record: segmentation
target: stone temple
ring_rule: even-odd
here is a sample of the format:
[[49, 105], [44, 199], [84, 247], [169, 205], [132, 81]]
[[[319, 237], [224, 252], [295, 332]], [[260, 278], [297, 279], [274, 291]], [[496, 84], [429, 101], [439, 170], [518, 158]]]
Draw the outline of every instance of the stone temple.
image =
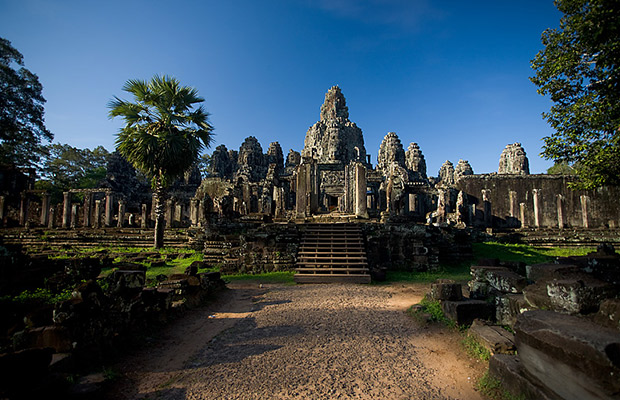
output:
[[[422, 148], [412, 140], [407, 144], [394, 132], [387, 132], [378, 150], [376, 164], [372, 166], [361, 128], [351, 121], [345, 97], [338, 85], [329, 89], [320, 108], [320, 119], [307, 130], [302, 151], [290, 150], [285, 154], [278, 142], [271, 142], [265, 151], [255, 136], [249, 136], [236, 151], [220, 144], [213, 151], [207, 176], [202, 178], [196, 169], [174, 185], [167, 204], [166, 223], [168, 227], [202, 227], [215, 218], [245, 221], [302, 222], [320, 222], [361, 220], [442, 224], [482, 228], [616, 228], [620, 220], [620, 208], [615, 200], [620, 194], [616, 188], [603, 187], [595, 191], [571, 190], [568, 185], [575, 177], [558, 175], [530, 175], [527, 155], [520, 143], [508, 144], [501, 154], [497, 173], [476, 174], [468, 161], [461, 159], [455, 164], [447, 159], [434, 178], [428, 173]], [[47, 194], [34, 190], [28, 177], [24, 175], [24, 190], [16, 190], [18, 184], [8, 185], [16, 176], [14, 171], [0, 171], [0, 182], [7, 183], [0, 194], [0, 218], [4, 226], [42, 225], [50, 227], [151, 226], [153, 217], [151, 198], [146, 187], [138, 188], [139, 184], [123, 185], [118, 183], [135, 180], [135, 174], [124, 174], [118, 162], [108, 172], [108, 178], [99, 189], [75, 190], [65, 193], [63, 203], [54, 205]], [[83, 204], [73, 202], [79, 193], [83, 198]]]

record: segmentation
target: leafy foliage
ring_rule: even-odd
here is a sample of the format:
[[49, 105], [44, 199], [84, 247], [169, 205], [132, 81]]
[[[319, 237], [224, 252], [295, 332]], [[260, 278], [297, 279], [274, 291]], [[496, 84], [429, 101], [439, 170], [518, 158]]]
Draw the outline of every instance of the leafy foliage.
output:
[[[11, 45], [10, 41], [0, 37], [0, 163], [10, 163], [22, 166], [32, 166], [39, 158], [41, 151], [39, 147], [43, 138], [50, 142], [53, 138], [53, 134], [44, 126], [44, 106], [45, 100], [42, 95], [42, 87], [37, 76], [23, 66], [23, 55]], [[15, 64], [21, 68], [14, 69]]]
[[26, 290], [15, 296], [4, 296], [0, 298], [0, 301], [6, 302], [23, 303], [40, 303], [53, 304], [70, 299], [72, 296], [72, 289], [68, 289], [64, 290], [59, 293], [54, 293], [47, 289], [42, 288], [38, 288], [32, 291]]
[[51, 144], [43, 148], [44, 152], [44, 156], [41, 162], [40, 173], [43, 179], [37, 183], [38, 188], [51, 190], [54, 201], [58, 201], [63, 191], [76, 188], [94, 188], [106, 177], [106, 164], [111, 154], [104, 147], [98, 146], [92, 150], [88, 149], [79, 149], [66, 144]]
[[531, 80], [537, 85], [540, 94], [549, 96], [554, 103], [549, 112], [542, 114], [556, 132], [543, 139], [545, 143], [542, 154], [545, 158], [567, 163], [574, 167], [580, 180], [572, 186], [583, 188], [592, 188], [604, 185], [620, 185], [620, 75], [618, 68], [620, 61], [620, 24], [617, 16], [620, 11], [620, 4], [615, 0], [556, 0], [555, 5], [564, 15], [561, 19], [559, 29], [547, 29], [542, 36], [543, 48], [532, 61], [532, 67], [537, 73]]
[[570, 165], [567, 161], [559, 161], [561, 162], [557, 162], [552, 166], [547, 169], [547, 174], [556, 175], [576, 175], [575, 168]]
[[201, 151], [212, 143], [212, 127], [208, 121], [208, 114], [201, 105], [194, 109], [195, 105], [205, 100], [197, 95], [196, 89], [181, 85], [175, 78], [155, 76], [149, 82], [138, 80], [128, 80], [122, 89], [133, 95], [135, 102], [129, 102], [116, 97], [109, 103], [110, 117], [122, 117], [126, 124], [117, 135], [116, 143], [118, 151], [137, 169], [153, 179], [161, 179], [162, 185], [168, 185], [194, 165]]
[[163, 247], [163, 202], [166, 196], [168, 187], [179, 177], [194, 166], [202, 150], [211, 145], [213, 128], [208, 121], [208, 114], [201, 105], [194, 107], [205, 100], [198, 96], [196, 89], [181, 85], [176, 78], [155, 76], [148, 82], [140, 80], [128, 80], [122, 89], [134, 96], [134, 102], [125, 101], [116, 97], [109, 103], [109, 117], [123, 117], [125, 125], [118, 134], [116, 141], [117, 150], [137, 169], [150, 178], [154, 189], [155, 210], [155, 223], [154, 248]]

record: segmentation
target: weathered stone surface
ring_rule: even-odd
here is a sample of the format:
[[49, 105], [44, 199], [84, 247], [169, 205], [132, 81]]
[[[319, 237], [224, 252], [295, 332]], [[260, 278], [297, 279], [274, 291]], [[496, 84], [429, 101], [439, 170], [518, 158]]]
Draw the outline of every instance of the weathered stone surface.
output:
[[535, 378], [533, 378], [527, 374], [518, 356], [506, 354], [497, 354], [492, 356], [489, 362], [489, 376], [501, 381], [502, 387], [506, 391], [517, 398], [521, 397], [528, 400], [563, 400], [547, 389]]
[[32, 348], [53, 348], [55, 352], [60, 353], [70, 352], [72, 349], [72, 343], [69, 332], [65, 327], [54, 325], [48, 326], [32, 329], [24, 333], [22, 340], [23, 347]]
[[316, 158], [319, 163], [339, 163], [347, 164], [351, 161], [366, 162], [366, 151], [362, 131], [350, 120], [345, 98], [338, 86], [334, 86], [325, 94], [325, 101], [321, 108], [320, 120], [307, 131], [303, 149], [301, 154], [303, 157]]
[[455, 183], [454, 174], [454, 167], [452, 163], [447, 159], [440, 168], [438, 175], [439, 180], [441, 184], [448, 185], [452, 185]]
[[144, 271], [126, 270], [118, 270], [113, 272], [111, 279], [112, 283], [111, 282], [110, 289], [114, 292], [121, 292], [127, 290], [139, 290], [143, 288], [145, 284], [146, 278], [146, 274]]
[[525, 151], [520, 143], [514, 143], [506, 146], [501, 155], [498, 170], [498, 174], [512, 174], [529, 175], [529, 162]]
[[459, 180], [460, 178], [464, 176], [473, 175], [474, 173], [473, 169], [467, 160], [464, 160], [460, 159], [456, 166], [454, 170], [454, 178], [455, 182]]
[[495, 294], [495, 312], [496, 322], [501, 325], [512, 326], [516, 323], [516, 319], [518, 315], [533, 308], [526, 302], [523, 294]]
[[246, 182], [257, 182], [265, 178], [267, 173], [268, 159], [265, 155], [259, 142], [254, 136], [248, 136], [240, 147], [237, 161], [238, 169], [235, 175], [235, 180], [242, 179]]
[[585, 319], [549, 311], [536, 310], [525, 312], [519, 317], [514, 329], [518, 353], [525, 369], [532, 375], [536, 376], [550, 389], [565, 399], [615, 399], [620, 391], [620, 336], [616, 330], [599, 326]]
[[580, 269], [576, 266], [568, 264], [548, 264], [544, 263], [542, 264], [535, 264], [526, 266], [526, 275], [528, 279], [535, 282], [541, 279], [551, 279], [555, 277], [559, 277], [567, 273], [572, 273], [576, 272]]
[[424, 156], [418, 144], [414, 142], [411, 142], [405, 154], [405, 163], [406, 167], [413, 173], [413, 179], [420, 180], [427, 180], [427, 168]]
[[394, 164], [404, 168], [405, 166], [405, 153], [401, 141], [395, 132], [389, 132], [384, 138], [380, 145], [377, 161], [377, 170], [383, 171], [384, 175], [387, 175], [390, 167]]
[[477, 318], [484, 319], [488, 319], [492, 317], [491, 312], [491, 308], [487, 302], [480, 300], [465, 300], [463, 301], [442, 301], [441, 306], [445, 316], [456, 322], [459, 325], [469, 325]]
[[503, 293], [521, 293], [523, 289], [527, 286], [527, 280], [516, 273], [506, 269], [487, 269], [485, 276], [487, 282], [495, 289]]
[[515, 352], [516, 348], [514, 342], [514, 335], [499, 326], [490, 325], [480, 320], [474, 320], [467, 334], [472, 336], [493, 355], [494, 354], [511, 354]]
[[617, 289], [612, 285], [584, 274], [580, 275], [567, 276], [565, 279], [540, 280], [534, 284], [527, 287], [523, 290], [526, 301], [532, 306], [536, 308], [551, 310], [575, 314], [579, 313], [584, 314], [597, 311], [600, 303], [607, 298], [615, 297], [617, 294]]
[[214, 177], [225, 178], [232, 178], [233, 175], [237, 168], [236, 161], [231, 159], [230, 154], [226, 146], [222, 144], [216, 147], [211, 156], [208, 172], [210, 176]]
[[595, 315], [594, 320], [599, 324], [620, 330], [620, 299], [616, 298], [617, 299], [608, 299], [604, 301], [600, 304], [599, 312]]
[[430, 297], [435, 300], [444, 300], [457, 301], [462, 299], [462, 288], [461, 284], [454, 283], [454, 281], [446, 281], [442, 282], [438, 282], [431, 284]]
[[284, 167], [284, 158], [282, 149], [279, 142], [272, 142], [269, 146], [267, 153], [267, 160], [268, 164], [276, 164], [276, 171], [281, 171]]

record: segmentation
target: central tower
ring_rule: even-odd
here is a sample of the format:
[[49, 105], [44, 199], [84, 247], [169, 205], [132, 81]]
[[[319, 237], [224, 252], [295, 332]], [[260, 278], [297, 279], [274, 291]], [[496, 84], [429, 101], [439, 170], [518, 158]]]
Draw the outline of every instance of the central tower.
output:
[[332, 86], [326, 94], [324, 103], [321, 107], [319, 121], [309, 128], [306, 134], [302, 156], [316, 159], [320, 164], [339, 164], [346, 165], [351, 161], [359, 161], [366, 164], [366, 153], [362, 131], [356, 124], [350, 121], [345, 98], [338, 86]]

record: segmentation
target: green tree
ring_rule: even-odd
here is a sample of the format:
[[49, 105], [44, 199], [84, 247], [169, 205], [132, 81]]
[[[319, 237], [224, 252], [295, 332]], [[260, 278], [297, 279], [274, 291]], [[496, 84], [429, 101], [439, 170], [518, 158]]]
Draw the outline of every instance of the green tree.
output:
[[560, 21], [560, 29], [547, 29], [542, 36], [543, 48], [532, 61], [532, 67], [537, 73], [531, 80], [537, 86], [540, 94], [549, 96], [554, 103], [549, 112], [542, 114], [555, 131], [551, 136], [545, 137], [542, 155], [557, 162], [565, 162], [574, 167], [580, 179], [574, 186], [582, 188], [592, 188], [604, 185], [620, 185], [620, 74], [618, 68], [620, 60], [620, 4], [617, 0], [555, 0], [556, 7], [564, 14]]
[[49, 190], [53, 196], [52, 201], [59, 201], [63, 191], [79, 188], [95, 188], [106, 176], [106, 167], [110, 154], [104, 147], [100, 146], [91, 149], [79, 149], [66, 144], [52, 144], [43, 147], [43, 156], [40, 163], [39, 173], [42, 179], [36, 183], [37, 188]]
[[[10, 41], [0, 37], [0, 163], [7, 164], [15, 164], [21, 166], [31, 166], [38, 161], [41, 153], [40, 145], [43, 138], [50, 142], [53, 138], [53, 134], [44, 126], [44, 106], [45, 100], [42, 95], [42, 87], [36, 75], [23, 67], [23, 55], [11, 45]], [[19, 69], [13, 68], [20, 65]]]
[[115, 97], [109, 104], [111, 118], [120, 117], [124, 119], [125, 125], [117, 135], [116, 142], [117, 150], [138, 170], [142, 172], [150, 178], [155, 202], [155, 223], [154, 246], [160, 249], [163, 245], [164, 213], [163, 209], [168, 187], [196, 163], [202, 150], [211, 145], [213, 128], [208, 121], [208, 114], [199, 103], [204, 101], [193, 87], [181, 86], [177, 79], [166, 76], [155, 76], [150, 81], [130, 80], [125, 83], [123, 90], [133, 95], [134, 102], [125, 101]]
[[575, 168], [571, 166], [565, 161], [560, 161], [562, 162], [557, 162], [552, 166], [547, 169], [547, 174], [558, 175], [575, 175]]

